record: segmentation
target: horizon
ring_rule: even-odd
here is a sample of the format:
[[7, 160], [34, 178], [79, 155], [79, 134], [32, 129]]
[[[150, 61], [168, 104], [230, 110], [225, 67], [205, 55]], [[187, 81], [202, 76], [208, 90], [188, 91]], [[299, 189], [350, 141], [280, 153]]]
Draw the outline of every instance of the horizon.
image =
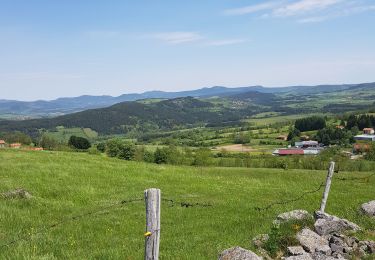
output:
[[234, 2], [229, 0], [176, 2], [170, 0], [150, 2], [113, 1], [109, 4], [97, 0], [89, 2], [68, 0], [63, 2], [14, 0], [4, 2], [0, 11], [0, 71], [0, 81], [1, 99], [30, 101], [39, 100], [53, 100], [60, 97], [73, 97], [85, 95], [99, 96], [104, 95], [117, 96], [127, 93], [140, 93], [152, 91], [178, 92], [198, 89], [204, 86], [265, 86], [269, 87], [356, 84], [351, 82], [374, 82], [373, 74], [375, 67], [375, 38], [371, 24], [375, 23], [375, 4], [368, 0], [280, 0], [258, 1], [242, 0]]
[[[278, 88], [301, 87], [307, 87], [328, 86], [351, 85], [370, 84], [375, 82], [375, 81], [371, 81], [372, 82], [349, 83], [326, 84], [310, 85], [302, 85], [280, 86], [267, 86], [259, 85], [237, 86], [217, 86], [217, 85], [209, 87], [205, 87], [190, 89], [184, 89], [177, 91], [150, 90], [142, 92], [135, 92], [123, 93], [119, 95], [102, 94], [94, 95], [88, 94], [84, 94], [76, 96], [60, 96], [55, 98], [49, 99], [34, 99], [30, 100], [12, 99], [4, 99], [0, 98], [0, 101], [8, 101], [31, 102], [44, 101], [48, 102], [53, 101], [60, 99], [78, 98], [86, 96], [97, 97], [111, 97], [115, 98], [124, 95], [135, 95], [148, 93], [153, 92], [175, 93], [193, 91], [204, 89], [221, 88], [233, 89], [244, 88], [258, 87], [269, 88]], [[145, 98], [148, 99], [153, 99], [151, 98]]]

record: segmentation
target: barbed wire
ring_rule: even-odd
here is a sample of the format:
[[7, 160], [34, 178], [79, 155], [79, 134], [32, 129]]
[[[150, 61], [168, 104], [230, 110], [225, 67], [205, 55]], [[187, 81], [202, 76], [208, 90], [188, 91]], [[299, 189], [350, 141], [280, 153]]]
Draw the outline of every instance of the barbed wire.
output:
[[83, 213], [78, 215], [72, 216], [62, 220], [50, 225], [37, 228], [37, 230], [36, 231], [25, 234], [8, 242], [4, 244], [0, 245], [0, 248], [8, 247], [9, 246], [17, 243], [24, 240], [26, 241], [31, 239], [31, 237], [36, 235], [43, 234], [56, 227], [64, 224], [70, 222], [75, 221], [84, 217], [97, 214], [97, 213], [112, 209], [113, 208], [120, 206], [131, 203], [136, 202], [144, 201], [144, 198], [138, 198], [134, 199], [129, 199], [123, 200], [117, 203], [109, 205], [105, 207], [102, 207], [98, 209]]
[[342, 181], [348, 181], [363, 180], [368, 180], [372, 177], [375, 176], [375, 173], [373, 173], [367, 176], [361, 177], [342, 177], [334, 176], [334, 180], [335, 179]]
[[302, 193], [301, 195], [296, 198], [287, 200], [274, 202], [264, 207], [255, 207], [255, 210], [260, 211], [264, 211], [269, 209], [276, 205], [283, 205], [298, 201], [303, 199], [306, 195], [315, 193], [319, 191], [324, 185], [323, 181], [316, 189]]
[[165, 198], [167, 199], [162, 199], [160, 200], [168, 202], [170, 203], [170, 207], [174, 207], [176, 205], [174, 204], [178, 204], [182, 207], [188, 208], [191, 207], [210, 207], [214, 206], [210, 203], [192, 203], [184, 201], [178, 201], [171, 199]]

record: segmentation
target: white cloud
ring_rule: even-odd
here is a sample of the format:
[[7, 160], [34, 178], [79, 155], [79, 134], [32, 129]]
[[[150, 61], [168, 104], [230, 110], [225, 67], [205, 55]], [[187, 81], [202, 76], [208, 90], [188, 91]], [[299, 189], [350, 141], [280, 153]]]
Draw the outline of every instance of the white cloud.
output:
[[274, 1], [276, 2], [269, 2], [253, 5], [251, 5], [239, 8], [229, 9], [224, 11], [224, 14], [231, 15], [241, 15], [253, 13], [261, 11], [268, 10], [272, 9], [281, 4], [278, 2]]
[[314, 16], [308, 17], [301, 19], [298, 20], [299, 23], [314, 23], [321, 22], [332, 19], [340, 17], [343, 17], [357, 14], [369, 11], [375, 11], [375, 5], [366, 5], [364, 6], [356, 6], [334, 11], [327, 15], [321, 16]]
[[210, 41], [206, 43], [206, 45], [211, 46], [220, 46], [231, 45], [243, 43], [248, 41], [244, 40], [245, 39], [226, 39], [224, 40], [220, 40]]
[[183, 32], [179, 31], [181, 32], [165, 32], [152, 34], [150, 35], [151, 37], [162, 41], [168, 44], [179, 44], [195, 42], [202, 40], [204, 37], [198, 33], [196, 32]]
[[233, 9], [225, 10], [224, 13], [230, 15], [240, 15], [258, 13], [256, 15], [260, 18], [295, 18], [298, 23], [316, 23], [340, 17], [353, 15], [369, 11], [375, 10], [375, 5], [366, 4], [367, 1], [361, 0], [275, 0], [262, 3]]
[[273, 15], [281, 17], [292, 16], [294, 16], [325, 9], [332, 6], [337, 4], [343, 1], [344, 0], [301, 0], [273, 10]]

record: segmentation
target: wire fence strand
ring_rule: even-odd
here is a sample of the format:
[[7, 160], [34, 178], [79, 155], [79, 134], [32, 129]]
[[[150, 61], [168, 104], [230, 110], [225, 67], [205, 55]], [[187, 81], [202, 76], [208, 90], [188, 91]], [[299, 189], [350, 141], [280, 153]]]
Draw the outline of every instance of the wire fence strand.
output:
[[283, 205], [295, 202], [303, 199], [306, 195], [316, 193], [320, 191], [323, 186], [324, 188], [324, 183], [322, 182], [316, 189], [302, 193], [301, 195], [293, 199], [285, 200], [274, 202], [264, 207], [255, 207], [255, 210], [260, 211], [264, 211], [269, 209], [273, 207], [274, 206], [279, 205]]
[[138, 198], [134, 199], [133, 198], [129, 199], [123, 200], [117, 203], [113, 204], [94, 210], [86, 212], [82, 214], [72, 216], [54, 223], [47, 226], [39, 227], [36, 231], [26, 234], [20, 236], [4, 244], [0, 245], [0, 248], [2, 248], [10, 246], [24, 240], [25, 241], [30, 240], [32, 236], [43, 234], [47, 232], [52, 229], [69, 222], [76, 221], [82, 218], [99, 213], [104, 211], [113, 209], [113, 208], [125, 205], [130, 203], [144, 201], [144, 198]]

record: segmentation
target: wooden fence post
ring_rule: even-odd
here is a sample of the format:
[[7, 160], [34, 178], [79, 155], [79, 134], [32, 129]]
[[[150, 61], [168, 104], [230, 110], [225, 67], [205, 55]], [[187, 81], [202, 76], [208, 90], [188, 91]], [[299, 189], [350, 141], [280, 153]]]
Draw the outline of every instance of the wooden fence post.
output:
[[330, 189], [332, 177], [333, 177], [335, 165], [335, 162], [331, 161], [330, 164], [326, 180], [325, 189], [323, 195], [322, 202], [321, 200], [320, 212], [324, 213], [328, 197]]
[[161, 194], [160, 189], [151, 188], [153, 189], [148, 189], [144, 191], [145, 196], [146, 212], [146, 223], [145, 244], [145, 260], [158, 260], [159, 256], [160, 232], [160, 214]]

